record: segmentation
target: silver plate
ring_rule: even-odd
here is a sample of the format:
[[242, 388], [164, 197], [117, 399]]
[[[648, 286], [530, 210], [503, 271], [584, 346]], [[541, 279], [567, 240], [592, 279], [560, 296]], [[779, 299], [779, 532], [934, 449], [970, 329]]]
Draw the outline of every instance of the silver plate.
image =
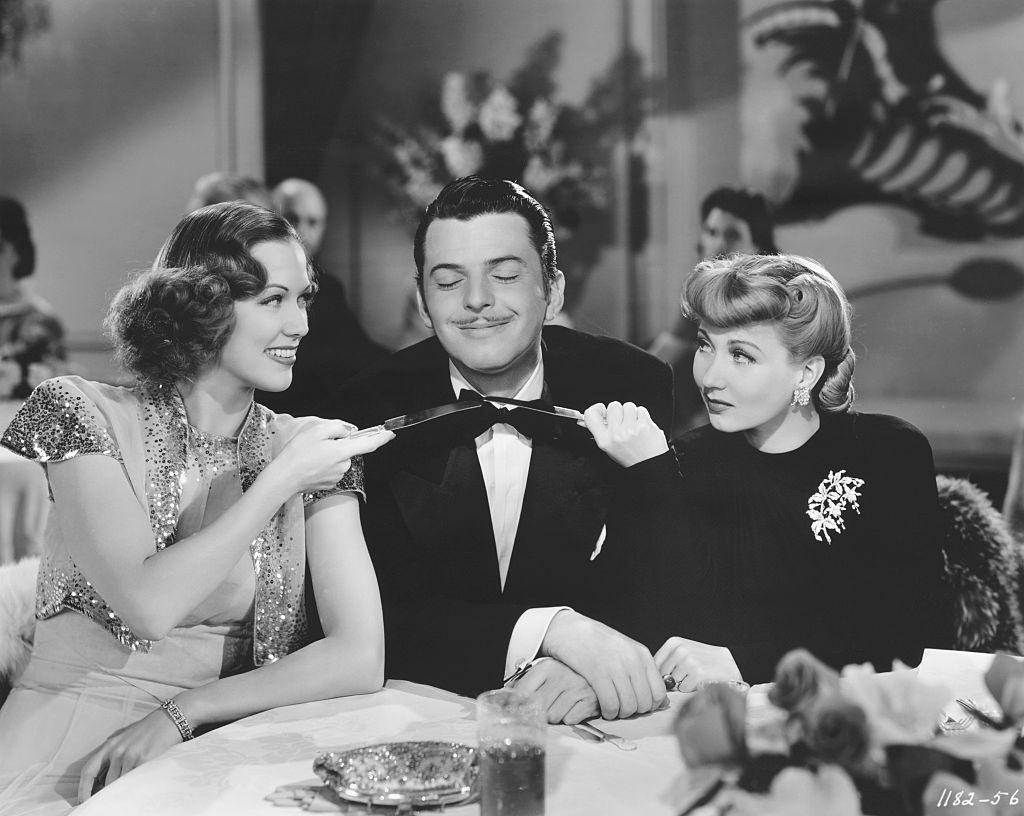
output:
[[319, 755], [313, 763], [314, 772], [342, 799], [371, 805], [400, 806], [439, 806], [464, 802], [475, 795], [478, 770], [475, 748], [460, 743], [437, 741], [408, 741], [363, 746], [343, 751]]

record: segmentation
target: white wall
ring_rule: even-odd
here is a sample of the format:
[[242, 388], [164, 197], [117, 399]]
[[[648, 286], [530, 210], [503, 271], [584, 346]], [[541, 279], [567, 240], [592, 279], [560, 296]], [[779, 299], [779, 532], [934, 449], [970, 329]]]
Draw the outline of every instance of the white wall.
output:
[[227, 4], [236, 22], [234, 58], [239, 67], [234, 85], [239, 98], [227, 105], [222, 94], [217, 3], [202, 0], [142, 3], [135, 0], [50, 0], [52, 27], [26, 44], [20, 65], [0, 75], [0, 194], [14, 196], [26, 206], [39, 255], [32, 287], [54, 305], [65, 324], [70, 343], [93, 376], [113, 375], [103, 344], [100, 326], [111, 296], [130, 271], [147, 267], [182, 211], [196, 177], [219, 167], [226, 157], [221, 133], [226, 111], [237, 117], [240, 144], [233, 151], [240, 171], [261, 173], [262, 153], [260, 110], [252, 107], [259, 98], [260, 71], [245, 67], [255, 47], [255, 0], [235, 0]]
[[[439, 2], [409, 2], [405, 0], [381, 0], [376, 6], [362, 56], [355, 70], [356, 84], [351, 114], [368, 124], [379, 115], [404, 124], [421, 120], [424, 101], [438, 98], [442, 78], [447, 71], [487, 71], [496, 79], [506, 78], [523, 63], [530, 46], [554, 29], [565, 34], [562, 61], [555, 75], [559, 100], [576, 105], [584, 99], [594, 78], [606, 71], [619, 49], [622, 6], [619, 0], [450, 0]], [[379, 341], [394, 348], [403, 338], [404, 305], [411, 290], [413, 274], [412, 235], [415, 225], [398, 224], [390, 216], [391, 204], [376, 188], [371, 168], [366, 167], [357, 205], [361, 250], [358, 265], [359, 312], [365, 327]], [[623, 336], [626, 327], [625, 288], [621, 256], [612, 246], [589, 279], [584, 299], [576, 315], [579, 328]], [[352, 184], [337, 168], [347, 158], [336, 154], [323, 170], [321, 180], [331, 185], [332, 229], [346, 223], [352, 215], [345, 185]], [[324, 254], [328, 268], [343, 269], [348, 259], [334, 237], [330, 237]], [[649, 0], [635, 0], [640, 28]], [[639, 31], [637, 43], [649, 49], [647, 31]]]

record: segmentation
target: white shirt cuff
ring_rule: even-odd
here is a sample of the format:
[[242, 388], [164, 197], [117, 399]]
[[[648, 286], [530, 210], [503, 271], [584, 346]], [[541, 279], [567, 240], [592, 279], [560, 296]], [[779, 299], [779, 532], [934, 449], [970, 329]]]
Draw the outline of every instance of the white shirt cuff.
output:
[[572, 609], [566, 606], [529, 608], [519, 618], [512, 632], [507, 652], [504, 677], [508, 677], [528, 662], [536, 658], [538, 654], [551, 622], [558, 612]]

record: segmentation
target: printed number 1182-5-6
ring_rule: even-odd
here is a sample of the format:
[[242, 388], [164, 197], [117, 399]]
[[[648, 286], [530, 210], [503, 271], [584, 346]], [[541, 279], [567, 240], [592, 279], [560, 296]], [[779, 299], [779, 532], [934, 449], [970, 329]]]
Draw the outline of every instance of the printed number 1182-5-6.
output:
[[1008, 804], [1015, 805], [1020, 803], [1020, 789], [1015, 789], [1012, 793], [1008, 791], [998, 791], [985, 798], [975, 798], [975, 791], [955, 790], [944, 788], [937, 801], [937, 807], [955, 807], [960, 806], [969, 807], [977, 804], [986, 804], [999, 805], [1004, 799], [1008, 799]]

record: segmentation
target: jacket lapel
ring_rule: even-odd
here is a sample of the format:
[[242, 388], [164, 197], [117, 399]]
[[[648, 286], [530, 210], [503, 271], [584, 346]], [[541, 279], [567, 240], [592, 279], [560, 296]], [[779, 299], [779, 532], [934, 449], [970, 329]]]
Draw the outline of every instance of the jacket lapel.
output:
[[[391, 478], [391, 488], [407, 526], [418, 546], [433, 553], [432, 560], [447, 586], [455, 585], [463, 597], [484, 598], [500, 597], [501, 584], [486, 488], [473, 441], [455, 439], [450, 425], [443, 418], [410, 430], [405, 442], [400, 431], [395, 453], [401, 463]], [[410, 403], [422, 409], [454, 401], [446, 357], [427, 372], [423, 372], [419, 387], [410, 392]]]
[[[576, 571], [586, 567], [605, 523], [611, 494], [608, 472], [609, 460], [597, 449], [586, 430], [566, 424], [557, 440], [534, 443], [524, 499], [505, 588], [506, 594], [545, 588], [554, 581], [564, 581], [566, 570]], [[573, 355], [562, 348], [558, 340], [545, 333], [544, 346], [545, 397], [557, 405], [584, 410], [592, 403], [579, 387], [593, 377], [592, 372], [581, 370]]]

